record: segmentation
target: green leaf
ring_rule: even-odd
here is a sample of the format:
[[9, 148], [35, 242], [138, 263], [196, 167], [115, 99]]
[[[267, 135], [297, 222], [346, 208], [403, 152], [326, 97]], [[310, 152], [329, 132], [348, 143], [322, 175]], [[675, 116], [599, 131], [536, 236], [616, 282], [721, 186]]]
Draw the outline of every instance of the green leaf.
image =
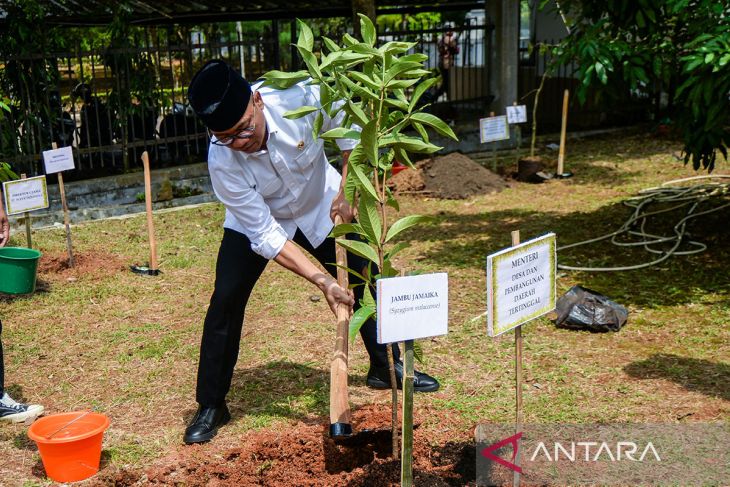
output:
[[429, 142], [430, 141], [428, 133], [421, 123], [415, 122], [413, 122], [410, 124], [414, 127], [421, 137], [425, 142]]
[[325, 45], [329, 50], [331, 52], [338, 52], [340, 51], [340, 47], [331, 39], [325, 36], [322, 36], [322, 39]]
[[369, 88], [377, 92], [378, 92], [383, 88], [379, 83], [372, 79], [368, 76], [358, 71], [353, 71], [348, 73], [351, 77], [357, 81], [361, 82]]
[[418, 101], [421, 97], [437, 80], [436, 78], [430, 78], [418, 84], [415, 89], [412, 97], [410, 102], [409, 111], [412, 111], [415, 107]]
[[370, 288], [370, 286], [366, 286], [364, 290], [362, 301], [363, 306], [366, 307], [370, 307], [374, 309], [376, 308], [376, 304], [375, 300], [372, 295]]
[[397, 99], [389, 98], [385, 98], [384, 101], [385, 105], [391, 106], [405, 112], [407, 112], [409, 107], [408, 103]]
[[330, 140], [347, 138], [345, 139], [351, 139], [360, 140], [360, 132], [350, 129], [343, 127], [338, 127], [328, 131], [324, 133], [319, 136], [320, 138]]
[[365, 323], [369, 319], [374, 316], [376, 311], [374, 307], [362, 307], [354, 312], [349, 324], [349, 338], [351, 342], [354, 341], [361, 328]]
[[372, 166], [377, 166], [378, 159], [377, 120], [370, 120], [363, 128], [361, 135], [361, 144], [363, 145], [364, 153]]
[[358, 85], [353, 82], [345, 76], [340, 78], [341, 82], [356, 95], [364, 99], [369, 99], [375, 101], [379, 101], [379, 97], [374, 93], [367, 88], [363, 86]]
[[318, 79], [322, 79], [322, 74], [319, 68], [318, 63], [316, 57], [312, 52], [308, 51], [298, 45], [297, 48], [309, 70], [311, 77]]
[[388, 259], [389, 260], [393, 259], [399, 252], [410, 246], [408, 242], [399, 242], [389, 249], [386, 253], [384, 257]]
[[355, 103], [350, 100], [348, 100], [347, 104], [345, 109], [348, 113], [355, 121], [360, 127], [364, 127], [368, 122], [369, 120], [367, 116], [364, 111], [360, 108], [359, 103]]
[[[383, 53], [399, 54], [407, 51], [416, 46], [416, 42], [414, 42], [389, 41], [378, 49]], [[422, 60], [427, 59], [427, 56], [423, 55], [426, 58]]]
[[705, 56], [704, 61], [705, 64], [711, 64], [715, 57], [715, 53], [711, 53], [713, 52], [709, 53]]
[[356, 277], [362, 281], [364, 282], [356, 285], [363, 285], [368, 282], [368, 279], [360, 273], [346, 266], [341, 265], [336, 263], [332, 265], [334, 265], [338, 268], [341, 268], [345, 270], [350, 274]]
[[375, 28], [371, 19], [362, 13], [358, 13], [360, 20], [361, 34], [364, 41], [371, 47], [375, 45], [376, 39], [376, 32]]
[[382, 235], [382, 225], [377, 208], [377, 200], [372, 198], [370, 194], [366, 193], [362, 193], [360, 197], [358, 212], [359, 223], [367, 236], [368, 241], [379, 245]]
[[391, 89], [402, 88], [407, 88], [419, 82], [421, 80], [417, 78], [415, 79], [391, 80], [385, 86]]
[[432, 127], [439, 133], [452, 139], [458, 141], [458, 138], [448, 124], [436, 116], [428, 113], [418, 112], [420, 113], [415, 113], [410, 116], [411, 119], [422, 124]]
[[419, 341], [414, 341], [414, 350], [413, 348], [414, 355], [414, 359], [418, 362], [422, 364], [424, 363], [423, 358], [423, 349]]
[[399, 135], [388, 135], [380, 139], [379, 146], [382, 147], [386, 147], [392, 145], [411, 152], [422, 153], [433, 153], [443, 148], [429, 143], [427, 143], [418, 138]]
[[299, 28], [300, 33], [297, 42], [297, 46], [306, 50], [310, 52], [310, 54], [313, 49], [313, 36], [312, 31], [308, 25], [308, 24], [297, 18], [297, 24]]
[[400, 74], [413, 69], [422, 67], [422, 64], [418, 62], [408, 62], [398, 61], [389, 68], [385, 74], [383, 79], [386, 84], [393, 79], [400, 75]]
[[262, 86], [272, 86], [279, 89], [286, 89], [300, 82], [310, 78], [309, 72], [304, 70], [293, 72], [284, 72], [276, 70], [272, 70], [264, 74], [262, 77], [265, 81]]
[[415, 215], [411, 215], [400, 219], [393, 224], [389, 229], [386, 235], [385, 242], [389, 241], [403, 231], [417, 224], [426, 222], [431, 221], [431, 218], [424, 216]]
[[345, 235], [350, 234], [354, 234], [363, 235], [364, 233], [362, 228], [359, 224], [355, 223], [342, 223], [334, 227], [330, 234], [331, 236], [336, 238]]
[[374, 199], [379, 200], [377, 193], [369, 179], [362, 170], [359, 165], [353, 164], [352, 159], [352, 153], [348, 162], [348, 176], [350, 175], [350, 171], [352, 171], [360, 189], [365, 191], [371, 195]]
[[337, 239], [336, 242], [349, 251], [353, 253], [369, 260], [379, 266], [379, 260], [376, 251], [369, 245], [360, 241], [344, 239]]
[[428, 59], [428, 55], [420, 53], [416, 53], [414, 54], [407, 55], [399, 58], [399, 61], [404, 62], [402, 61], [409, 62], [418, 62], [422, 64], [424, 62]]
[[323, 124], [323, 115], [321, 109], [317, 114], [317, 115], [314, 122], [312, 130], [312, 135], [315, 140], [319, 137]]
[[314, 106], [303, 106], [296, 109], [288, 111], [284, 113], [284, 117], [292, 120], [301, 118], [311, 113], [319, 110], [319, 108]]

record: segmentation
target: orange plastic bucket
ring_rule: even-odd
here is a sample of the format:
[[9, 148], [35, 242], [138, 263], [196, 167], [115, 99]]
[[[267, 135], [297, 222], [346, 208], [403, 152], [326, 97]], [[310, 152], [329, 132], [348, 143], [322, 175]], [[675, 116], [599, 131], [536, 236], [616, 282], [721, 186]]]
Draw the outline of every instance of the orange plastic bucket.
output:
[[47, 476], [57, 482], [71, 482], [83, 480], [90, 477], [98, 472], [101, 454], [103, 434], [110, 424], [109, 418], [102, 414], [82, 411], [51, 415], [40, 418], [31, 425], [28, 432], [29, 437], [37, 444]]

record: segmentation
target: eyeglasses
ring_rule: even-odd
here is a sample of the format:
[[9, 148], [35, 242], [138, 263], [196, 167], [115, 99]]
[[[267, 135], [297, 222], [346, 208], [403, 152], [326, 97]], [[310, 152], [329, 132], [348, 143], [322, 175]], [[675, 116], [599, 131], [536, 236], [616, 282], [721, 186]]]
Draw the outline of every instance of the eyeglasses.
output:
[[253, 112], [252, 119], [255, 122], [251, 126], [240, 130], [236, 133], [228, 136], [219, 137], [214, 135], [209, 129], [207, 129], [209, 138], [210, 138], [212, 144], [220, 146], [228, 146], [238, 139], [245, 140], [253, 137], [256, 127], [255, 119], [256, 111], [256, 104], [253, 102]]

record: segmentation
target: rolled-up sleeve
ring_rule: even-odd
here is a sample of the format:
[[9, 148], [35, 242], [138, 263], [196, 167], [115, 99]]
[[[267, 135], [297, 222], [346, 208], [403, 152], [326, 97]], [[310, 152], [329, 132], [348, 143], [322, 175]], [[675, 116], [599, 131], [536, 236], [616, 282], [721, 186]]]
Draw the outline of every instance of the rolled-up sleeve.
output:
[[271, 214], [270, 210], [259, 193], [247, 184], [242, 169], [236, 162], [224, 157], [214, 163], [212, 158], [209, 166], [212, 185], [217, 198], [223, 203], [228, 211], [237, 219], [251, 243], [252, 250], [265, 258], [270, 260], [276, 257], [282, 249], [288, 239], [287, 233]]

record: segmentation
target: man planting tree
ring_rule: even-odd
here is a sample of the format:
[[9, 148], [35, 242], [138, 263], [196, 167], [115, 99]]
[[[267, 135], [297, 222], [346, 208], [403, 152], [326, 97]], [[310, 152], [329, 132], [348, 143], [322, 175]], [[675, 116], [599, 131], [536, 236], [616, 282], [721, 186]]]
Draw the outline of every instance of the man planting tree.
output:
[[[340, 302], [352, 306], [362, 298], [363, 286], [357, 286], [354, 293], [340, 287], [332, 276], [335, 272], [335, 240], [329, 236], [336, 214], [347, 222], [352, 221], [353, 213], [344, 195], [342, 177], [328, 164], [322, 142], [312, 136], [314, 114], [291, 121], [283, 116], [286, 112], [307, 105], [320, 106], [319, 88], [304, 81], [284, 90], [251, 85], [223, 61], [213, 60], [204, 65], [191, 81], [188, 96], [191, 105], [209, 131], [210, 145], [208, 162], [212, 184], [217, 197], [226, 207], [224, 233], [217, 260], [215, 287], [205, 320], [201, 346], [196, 396], [200, 407], [184, 433], [184, 442], [190, 444], [210, 440], [231, 417], [225, 402], [238, 354], [245, 308], [252, 289], [270, 260], [305, 278], [322, 291], [333, 313]], [[372, 388], [390, 388], [386, 345], [378, 345], [375, 321], [370, 320], [359, 330], [371, 361], [366, 383]], [[425, 373], [415, 372], [415, 391], [429, 392], [439, 389], [439, 382]], [[366, 269], [366, 260], [348, 252], [348, 261], [352, 269]], [[341, 124], [344, 112], [333, 119], [325, 119], [319, 131], [324, 132]], [[346, 162], [355, 140], [337, 140]], [[402, 370], [398, 348], [394, 345], [397, 385], [401, 385]], [[302, 248], [317, 259], [329, 272], [324, 274], [304, 255]]]

